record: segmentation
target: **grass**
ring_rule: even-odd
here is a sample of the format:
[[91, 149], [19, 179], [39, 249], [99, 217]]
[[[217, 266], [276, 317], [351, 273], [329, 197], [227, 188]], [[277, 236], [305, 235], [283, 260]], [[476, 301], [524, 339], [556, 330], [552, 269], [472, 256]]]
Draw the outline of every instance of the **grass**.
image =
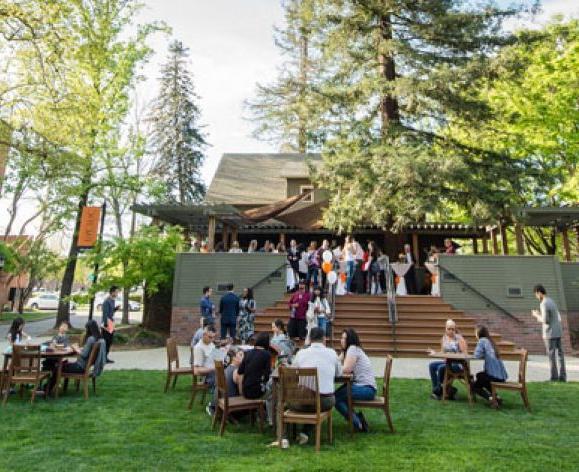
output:
[[187, 382], [182, 378], [175, 391], [163, 394], [164, 376], [163, 372], [109, 371], [98, 380], [98, 395], [85, 402], [79, 394], [71, 392], [57, 400], [39, 401], [33, 406], [13, 395], [1, 412], [3, 429], [0, 445], [0, 470], [45, 469], [130, 471], [157, 470], [261, 470], [274, 471], [309, 470], [371, 471], [375, 470], [452, 471], [515, 471], [576, 470], [579, 463], [579, 436], [576, 429], [579, 418], [579, 383], [558, 384], [534, 383], [530, 385], [531, 415], [523, 409], [519, 397], [508, 392], [504, 394], [505, 404], [501, 411], [493, 411], [480, 402], [470, 409], [461, 390], [460, 401], [444, 404], [428, 399], [428, 381], [393, 379], [391, 387], [393, 420], [398, 433], [389, 434], [382, 413], [367, 411], [372, 432], [350, 437], [345, 421], [336, 414], [334, 424], [335, 442], [332, 447], [322, 440], [322, 452], [316, 456], [313, 446], [291, 446], [289, 450], [269, 449], [265, 447], [273, 438], [270, 433], [262, 435], [248, 424], [228, 425], [223, 439], [211, 431], [208, 416], [197, 400], [192, 412], [186, 409], [188, 398]]
[[22, 314], [15, 312], [3, 312], [0, 316], [0, 325], [11, 324], [12, 320], [20, 316], [27, 322], [39, 321], [42, 320], [56, 317], [56, 312], [52, 311], [33, 311], [29, 312], [25, 312]]

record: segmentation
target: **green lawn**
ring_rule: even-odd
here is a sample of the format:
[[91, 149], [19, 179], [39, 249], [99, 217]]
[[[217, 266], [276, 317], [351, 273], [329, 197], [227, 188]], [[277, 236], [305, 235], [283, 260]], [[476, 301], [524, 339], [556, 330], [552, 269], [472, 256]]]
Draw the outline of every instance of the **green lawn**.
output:
[[503, 411], [495, 412], [479, 402], [471, 409], [464, 400], [442, 404], [428, 398], [429, 385], [427, 381], [393, 379], [391, 388], [393, 420], [398, 433], [389, 435], [383, 415], [368, 411], [371, 432], [350, 437], [345, 421], [336, 415], [334, 426], [335, 443], [332, 447], [323, 441], [322, 452], [316, 456], [313, 446], [292, 446], [289, 450], [269, 449], [265, 446], [273, 439], [270, 434], [262, 435], [246, 423], [236, 427], [229, 424], [223, 439], [212, 432], [204, 408], [197, 403], [192, 412], [186, 410], [188, 395], [186, 380], [182, 379], [175, 392], [162, 393], [164, 376], [161, 372], [111, 371], [100, 377], [98, 395], [85, 402], [79, 394], [71, 393], [57, 400], [40, 401], [33, 407], [13, 395], [0, 413], [3, 425], [0, 443], [0, 470], [60, 469], [75, 470], [220, 470], [262, 470], [273, 471], [296, 470], [338, 470], [342, 471], [391, 470], [460, 471], [519, 470], [577, 470], [579, 462], [579, 383], [557, 384], [536, 383], [530, 384], [530, 397], [533, 413], [524, 412], [518, 396], [506, 393]]
[[33, 311], [31, 312], [25, 312], [22, 314], [11, 312], [3, 312], [0, 316], [0, 324], [11, 324], [13, 319], [20, 316], [24, 318], [25, 322], [37, 321], [52, 318], [56, 318], [56, 312], [52, 311]]

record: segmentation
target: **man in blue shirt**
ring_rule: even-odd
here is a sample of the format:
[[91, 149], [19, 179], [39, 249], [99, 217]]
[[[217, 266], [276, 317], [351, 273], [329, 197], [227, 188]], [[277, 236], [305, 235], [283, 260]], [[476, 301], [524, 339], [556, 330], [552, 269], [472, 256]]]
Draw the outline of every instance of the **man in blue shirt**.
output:
[[211, 323], [215, 323], [215, 305], [210, 298], [212, 294], [212, 290], [209, 286], [203, 287], [203, 296], [200, 301], [200, 314], [202, 319], [201, 326], [205, 326]]
[[113, 341], [114, 333], [114, 313], [119, 307], [116, 306], [116, 300], [119, 290], [117, 286], [112, 286], [109, 291], [109, 297], [106, 298], [102, 304], [102, 334], [105, 341], [107, 358], [106, 363], [114, 363], [108, 356]]
[[230, 283], [227, 287], [228, 291], [220, 300], [219, 312], [221, 317], [221, 339], [225, 339], [228, 333], [231, 338], [235, 340], [236, 334], [236, 329], [237, 317], [239, 313], [239, 307], [240, 299], [233, 291], [234, 285]]

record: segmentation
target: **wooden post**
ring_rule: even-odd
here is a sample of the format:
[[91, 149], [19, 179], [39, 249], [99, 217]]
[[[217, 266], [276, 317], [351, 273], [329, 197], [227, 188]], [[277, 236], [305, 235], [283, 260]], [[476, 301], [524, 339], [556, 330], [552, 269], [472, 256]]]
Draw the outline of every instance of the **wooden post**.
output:
[[286, 243], [285, 238], [285, 235], [286, 237], [285, 233], [280, 233], [279, 236], [279, 242], [283, 244], [285, 248]]
[[231, 229], [231, 242], [238, 241], [238, 228], [237, 226], [233, 226]]
[[506, 225], [502, 223], [500, 224], [500, 228], [502, 247], [502, 251], [503, 255], [508, 255], [509, 253], [507, 236], [507, 232]]
[[488, 240], [488, 234], [485, 232], [482, 239], [482, 247], [484, 255], [489, 253]]
[[563, 240], [564, 258], [566, 262], [571, 262], [572, 258], [571, 257], [570, 243], [568, 233], [568, 229], [564, 228], [561, 232]]
[[419, 266], [420, 259], [419, 244], [419, 238], [417, 233], [412, 233], [412, 244], [413, 256], [415, 264], [415, 266]]
[[491, 238], [492, 242], [493, 252], [494, 255], [498, 255], [499, 253], [498, 243], [497, 239], [496, 228], [492, 228], [494, 229], [491, 229]]
[[229, 249], [229, 228], [228, 224], [224, 223], [223, 222], [222, 229], [222, 240], [224, 248], [227, 252]]
[[521, 224], [516, 222], [515, 227], [516, 244], [517, 254], [520, 255], [524, 255], [525, 251], [523, 233], [523, 228]]
[[215, 248], [215, 242], [216, 222], [216, 218], [214, 215], [210, 215], [209, 217], [208, 215], [208, 250], [209, 252], [213, 252]]
[[472, 238], [473, 252], [474, 254], [478, 254], [479, 253], [478, 248], [478, 239], [476, 238]]

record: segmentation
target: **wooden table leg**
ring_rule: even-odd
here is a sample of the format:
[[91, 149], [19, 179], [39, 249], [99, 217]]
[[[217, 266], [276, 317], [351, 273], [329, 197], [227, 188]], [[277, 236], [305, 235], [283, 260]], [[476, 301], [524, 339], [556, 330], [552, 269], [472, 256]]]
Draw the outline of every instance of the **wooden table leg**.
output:
[[451, 362], [447, 359], [445, 363], [445, 370], [442, 387], [442, 398], [443, 402], [446, 402], [447, 398], [447, 384], [449, 376], [449, 371], [451, 368]]
[[347, 391], [348, 411], [348, 418], [350, 426], [350, 431], [352, 435], [354, 433], [353, 416], [353, 406], [352, 391], [351, 382], [347, 379], [345, 383]]
[[61, 377], [63, 361], [63, 357], [59, 357], [58, 360], [58, 365], [56, 375], [56, 380], [54, 386], [54, 392], [51, 394], [57, 399], [59, 395], [59, 388]]
[[280, 384], [278, 379], [273, 379], [272, 402], [272, 410], [273, 420], [274, 426], [276, 430], [278, 440], [278, 444], [281, 449], [282, 446], [283, 432], [282, 423], [282, 419], [281, 396], [279, 390]]
[[473, 396], [471, 391], [470, 380], [470, 370], [469, 361], [465, 361], [463, 369], [465, 381], [465, 385], [466, 387], [469, 404], [471, 407], [473, 404]]

